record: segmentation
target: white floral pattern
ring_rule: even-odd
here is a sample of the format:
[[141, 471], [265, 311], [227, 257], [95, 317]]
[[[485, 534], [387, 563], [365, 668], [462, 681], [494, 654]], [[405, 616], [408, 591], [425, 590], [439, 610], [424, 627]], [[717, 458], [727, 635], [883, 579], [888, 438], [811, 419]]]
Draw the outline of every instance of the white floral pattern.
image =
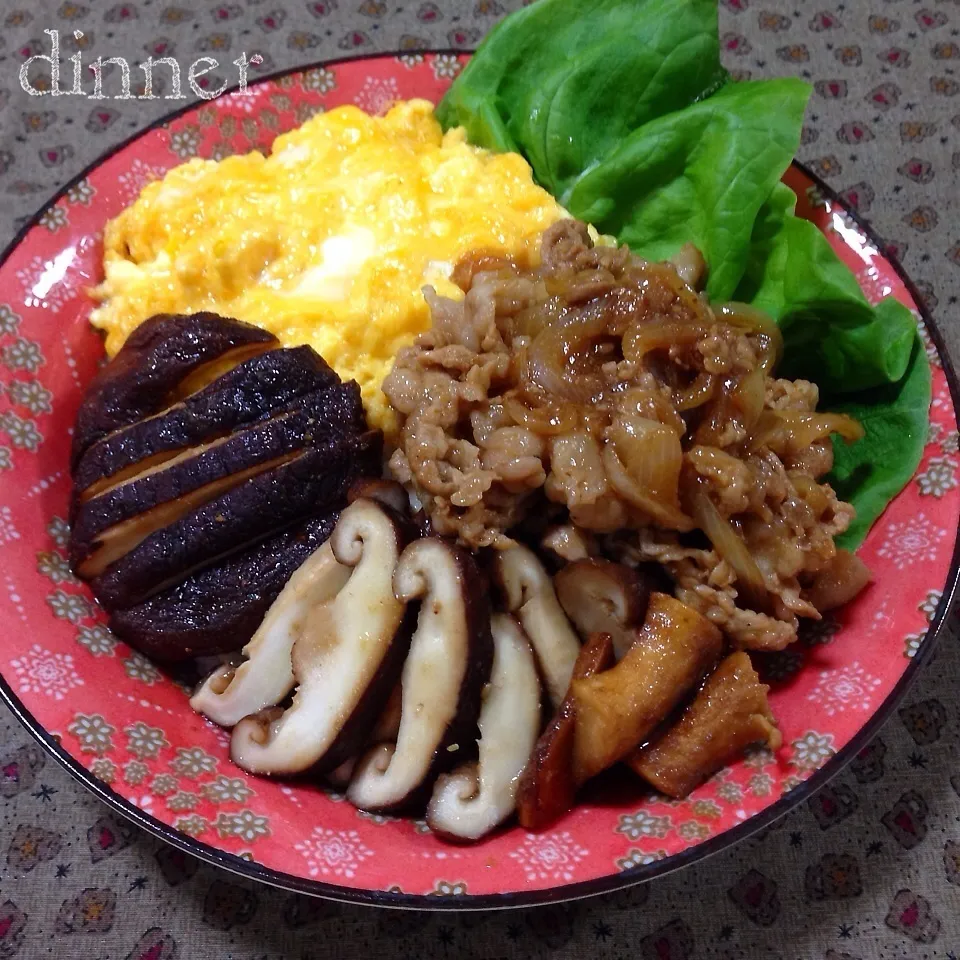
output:
[[134, 159], [128, 169], [117, 178], [118, 193], [125, 205], [135, 199], [146, 185], [155, 180], [162, 178], [166, 171], [164, 167], [146, 163], [138, 159]]
[[62, 554], [54, 552], [42, 552], [37, 554], [37, 571], [55, 583], [74, 582], [75, 578], [70, 568], [68, 560]]
[[70, 203], [87, 206], [96, 194], [96, 191], [88, 179], [85, 178], [68, 189], [66, 196]]
[[117, 640], [107, 627], [101, 624], [90, 626], [81, 626], [77, 633], [77, 642], [84, 647], [94, 656], [112, 656], [116, 650]]
[[439, 79], [453, 79], [461, 72], [462, 66], [456, 55], [448, 54], [439, 54], [433, 59], [432, 68], [435, 76]]
[[946, 531], [934, 523], [921, 512], [907, 520], [890, 524], [886, 537], [878, 552], [881, 557], [890, 559], [899, 571], [912, 563], [935, 560], [940, 543], [946, 538]]
[[618, 858], [615, 862], [619, 871], [624, 872], [639, 866], [646, 865], [657, 861], [663, 859], [667, 856], [667, 852], [662, 849], [651, 852], [646, 852], [633, 848], [625, 856]]
[[141, 720], [125, 727], [123, 731], [127, 737], [127, 751], [142, 760], [156, 758], [162, 749], [170, 746], [163, 729], [150, 726]]
[[803, 770], [811, 770], [818, 769], [827, 760], [835, 754], [834, 739], [833, 734], [822, 734], [815, 731], [808, 731], [792, 743], [793, 753], [791, 761], [795, 766]]
[[319, 827], [314, 827], [310, 838], [295, 844], [295, 848], [306, 860], [310, 877], [332, 877], [353, 878], [360, 863], [373, 856], [373, 851], [364, 844], [356, 830], [336, 830]]
[[0, 335], [8, 335], [16, 333], [21, 322], [21, 316], [15, 313], [9, 304], [3, 303], [0, 306]]
[[256, 814], [250, 810], [246, 809], [232, 814], [220, 813], [213, 825], [222, 837], [238, 837], [249, 843], [263, 837], [270, 836], [269, 818]]
[[130, 656], [123, 660], [124, 670], [128, 676], [147, 685], [152, 685], [161, 679], [160, 671], [154, 666], [152, 662], [138, 652], [132, 652]]
[[107, 722], [102, 715], [96, 714], [89, 715], [78, 713], [67, 727], [68, 731], [75, 736], [80, 743], [82, 752], [101, 755], [113, 749], [112, 735], [115, 731], [114, 727]]
[[12, 411], [7, 411], [0, 416], [0, 428], [6, 432], [13, 447], [17, 449], [24, 449], [35, 453], [44, 439], [33, 420], [21, 417]]
[[90, 603], [83, 597], [77, 594], [71, 594], [59, 589], [46, 597], [46, 602], [55, 616], [60, 619], [65, 619], [74, 624], [91, 615]]
[[4, 346], [0, 354], [0, 361], [11, 370], [25, 370], [32, 373], [36, 372], [45, 362], [38, 343], [25, 339], [18, 339], [14, 343]]
[[661, 838], [665, 837], [672, 825], [670, 816], [655, 816], [641, 810], [633, 814], [620, 816], [616, 832], [623, 834], [634, 840], [644, 837], [654, 837]]
[[4, 505], [0, 507], [0, 543], [7, 543], [21, 539], [20, 534], [14, 523], [11, 507]]
[[355, 104], [365, 111], [373, 115], [383, 115], [400, 97], [397, 81], [393, 78], [382, 79], [374, 77], [368, 77], [355, 99]]
[[242, 803], [253, 794], [253, 790], [248, 787], [242, 779], [229, 777], [221, 774], [214, 780], [202, 785], [201, 791], [211, 802], [216, 804], [232, 802]]
[[215, 772], [219, 762], [217, 758], [208, 754], [199, 747], [185, 748], [177, 748], [177, 756], [170, 762], [170, 766], [180, 775], [194, 780], [203, 774]]
[[336, 86], [336, 81], [335, 76], [332, 71], [326, 68], [321, 67], [306, 71], [302, 76], [301, 81], [304, 90], [325, 94], [331, 92]]
[[942, 599], [942, 590], [930, 590], [927, 594], [924, 600], [918, 607], [919, 611], [923, 613], [928, 623], [932, 623], [934, 617], [937, 609]]
[[35, 642], [23, 656], [10, 660], [10, 665], [16, 678], [17, 687], [20, 693], [43, 694], [56, 700], [62, 700], [71, 689], [84, 685], [84, 681], [76, 671], [73, 657], [69, 654], [52, 652]]
[[880, 679], [872, 676], [857, 660], [841, 668], [820, 671], [818, 682], [807, 698], [828, 716], [847, 711], [869, 711], [874, 701], [874, 696], [881, 683]]
[[518, 862], [525, 874], [528, 880], [551, 880], [559, 882], [568, 882], [574, 879], [577, 867], [589, 854], [589, 850], [581, 846], [568, 831], [552, 833], [527, 834], [521, 846], [509, 853], [510, 858]]
[[935, 457], [930, 459], [924, 471], [918, 474], [916, 479], [922, 495], [928, 496], [941, 497], [957, 486], [957, 479], [956, 475], [957, 463], [952, 457]]

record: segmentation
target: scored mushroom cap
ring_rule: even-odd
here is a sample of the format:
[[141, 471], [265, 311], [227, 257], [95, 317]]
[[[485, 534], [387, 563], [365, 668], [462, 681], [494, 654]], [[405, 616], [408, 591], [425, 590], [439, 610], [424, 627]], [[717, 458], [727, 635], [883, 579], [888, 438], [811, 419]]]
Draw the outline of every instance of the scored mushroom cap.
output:
[[559, 603], [549, 574], [533, 552], [521, 544], [497, 552], [493, 567], [494, 576], [501, 590], [508, 611], [517, 615], [532, 645], [543, 676], [549, 697], [554, 707], [559, 706], [565, 696], [581, 644]]
[[437, 537], [415, 541], [403, 553], [392, 578], [397, 598], [407, 602], [420, 599], [419, 617], [402, 677], [401, 714], [396, 746], [387, 744], [373, 748], [362, 757], [346, 795], [361, 810], [395, 810], [417, 802], [438, 774], [463, 759], [474, 748], [482, 689], [490, 674], [493, 653], [488, 602], [475, 562], [468, 552]]
[[570, 563], [555, 575], [554, 584], [559, 602], [584, 639], [595, 633], [608, 633], [612, 638], [617, 659], [621, 658], [634, 642], [646, 614], [651, 588], [642, 575], [632, 568], [603, 559], [582, 559]]
[[400, 672], [409, 642], [412, 616], [405, 616], [406, 604], [393, 594], [392, 575], [407, 538], [406, 526], [387, 506], [362, 498], [344, 509], [329, 542], [336, 561], [353, 569], [346, 584], [326, 603], [314, 606], [292, 648], [293, 676], [298, 685], [292, 704], [280, 717], [266, 723], [256, 717], [247, 717], [235, 726], [230, 749], [234, 762], [250, 772], [279, 775], [312, 772], [321, 774], [340, 765], [363, 745]]
[[494, 829], [514, 811], [519, 780], [537, 740], [541, 720], [540, 686], [533, 654], [523, 630], [514, 618], [505, 614], [494, 614], [490, 621], [494, 645], [494, 657], [490, 682], [485, 691], [479, 719], [479, 762], [465, 764], [438, 779], [427, 809], [427, 824], [439, 835], [455, 841], [475, 841]]
[[296, 570], [268, 611], [260, 627], [243, 650], [246, 660], [228, 675], [223, 668], [216, 671], [202, 683], [190, 701], [192, 708], [222, 726], [229, 727], [266, 707], [278, 704], [293, 688], [295, 682], [291, 656], [293, 647], [305, 624], [318, 607], [332, 600], [350, 578], [350, 568], [336, 561], [331, 544], [328, 540]]

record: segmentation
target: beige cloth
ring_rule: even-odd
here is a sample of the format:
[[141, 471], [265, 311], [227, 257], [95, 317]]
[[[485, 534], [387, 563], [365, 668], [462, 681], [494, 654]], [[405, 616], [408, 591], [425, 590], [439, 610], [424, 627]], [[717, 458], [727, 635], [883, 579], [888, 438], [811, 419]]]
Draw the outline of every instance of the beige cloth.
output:
[[[793, 958], [953, 957], [960, 950], [960, 645], [955, 626], [901, 709], [861, 758], [827, 787], [835, 815], [828, 817], [817, 797], [759, 836], [700, 864], [624, 894], [539, 910], [463, 916], [386, 912], [314, 901], [243, 882], [181, 855], [136, 829], [119, 823], [110, 855], [92, 854], [89, 839], [108, 811], [38, 750], [4, 708], [0, 708], [0, 768], [15, 754], [24, 772], [18, 784], [0, 785], [0, 958], [153, 958], [191, 960], [310, 958], [672, 958]], [[960, 358], [960, 249], [956, 202], [960, 149], [960, 7], [944, 1], [881, 0], [836, 5], [724, 0], [720, 26], [729, 68], [760, 76], [799, 75], [821, 82], [812, 99], [800, 157], [851, 198], [898, 253], [921, 288], [955, 353]], [[17, 71], [30, 45], [45, 46], [44, 28], [84, 32], [87, 55], [122, 55], [136, 62], [157, 42], [187, 63], [211, 48], [263, 53], [269, 70], [359, 52], [393, 51], [404, 37], [415, 37], [426, 47], [473, 46], [499, 16], [519, 5], [516, 0], [391, 4], [374, 0], [225, 0], [222, 4], [148, 0], [115, 3], [3, 0], [0, 49], [0, 246], [49, 194], [107, 148], [167, 110], [166, 104], [29, 97], [18, 88]], [[907, 806], [922, 825], [911, 836], [895, 828], [896, 814]], [[882, 86], [886, 107], [873, 95]]]

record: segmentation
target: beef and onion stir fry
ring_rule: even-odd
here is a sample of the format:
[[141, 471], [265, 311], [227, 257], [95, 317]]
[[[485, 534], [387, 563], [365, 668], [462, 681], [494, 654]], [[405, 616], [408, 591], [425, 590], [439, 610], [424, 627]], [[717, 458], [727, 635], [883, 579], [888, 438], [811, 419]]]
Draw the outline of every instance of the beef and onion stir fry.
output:
[[533, 518], [549, 517], [562, 530], [560, 554], [599, 556], [641, 567], [654, 563], [669, 576], [675, 596], [719, 626], [734, 649], [780, 650], [796, 639], [800, 618], [814, 619], [857, 594], [870, 578], [863, 564], [833, 543], [851, 522], [853, 511], [822, 479], [832, 466], [832, 433], [849, 442], [863, 435], [861, 426], [846, 415], [817, 412], [818, 390], [812, 382], [775, 377], [782, 344], [779, 329], [767, 316], [740, 304], [710, 305], [696, 290], [703, 264], [691, 248], [671, 263], [646, 262], [622, 247], [593, 244], [584, 224], [566, 219], [545, 231], [537, 266], [479, 253], [459, 262], [453, 276], [466, 295], [460, 302], [428, 292], [433, 328], [400, 353], [383, 389], [402, 420], [401, 438], [389, 464], [395, 476], [414, 490], [435, 532], [473, 548], [503, 548], [530, 535]]

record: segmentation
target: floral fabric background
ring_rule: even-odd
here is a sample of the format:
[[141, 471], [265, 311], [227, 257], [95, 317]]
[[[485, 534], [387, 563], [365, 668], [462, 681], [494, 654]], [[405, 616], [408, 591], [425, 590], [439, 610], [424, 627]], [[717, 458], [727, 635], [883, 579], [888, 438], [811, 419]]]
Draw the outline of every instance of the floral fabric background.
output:
[[[461, 916], [387, 912], [324, 903], [259, 887], [215, 871], [115, 819], [39, 750], [4, 708], [0, 707], [0, 956], [243, 960], [359, 957], [405, 958], [624, 957], [663, 960], [690, 958], [955, 958], [960, 953], [960, 632], [954, 617], [937, 653], [898, 713], [849, 768], [809, 802], [770, 829], [711, 860], [623, 894], [537, 910]], [[917, 284], [959, 360], [960, 245], [956, 198], [960, 162], [960, 5], [940, 0], [875, 0], [874, 4], [727, 0], [721, 4], [721, 30], [729, 69], [751, 77], [797, 74], [815, 83], [799, 155], [873, 224]], [[209, 53], [228, 63], [243, 51], [263, 57], [253, 74], [347, 54], [429, 48], [471, 48], [518, 0], [461, 0], [442, 3], [368, 0], [263, 0], [181, 5], [169, 0], [5, 3], [0, 13], [0, 248], [56, 188], [112, 145], [168, 110], [170, 103], [27, 96], [16, 78], [23, 59], [49, 48], [43, 29], [60, 29], [66, 57], [81, 48], [86, 62], [94, 56], [175, 56], [184, 64]]]

